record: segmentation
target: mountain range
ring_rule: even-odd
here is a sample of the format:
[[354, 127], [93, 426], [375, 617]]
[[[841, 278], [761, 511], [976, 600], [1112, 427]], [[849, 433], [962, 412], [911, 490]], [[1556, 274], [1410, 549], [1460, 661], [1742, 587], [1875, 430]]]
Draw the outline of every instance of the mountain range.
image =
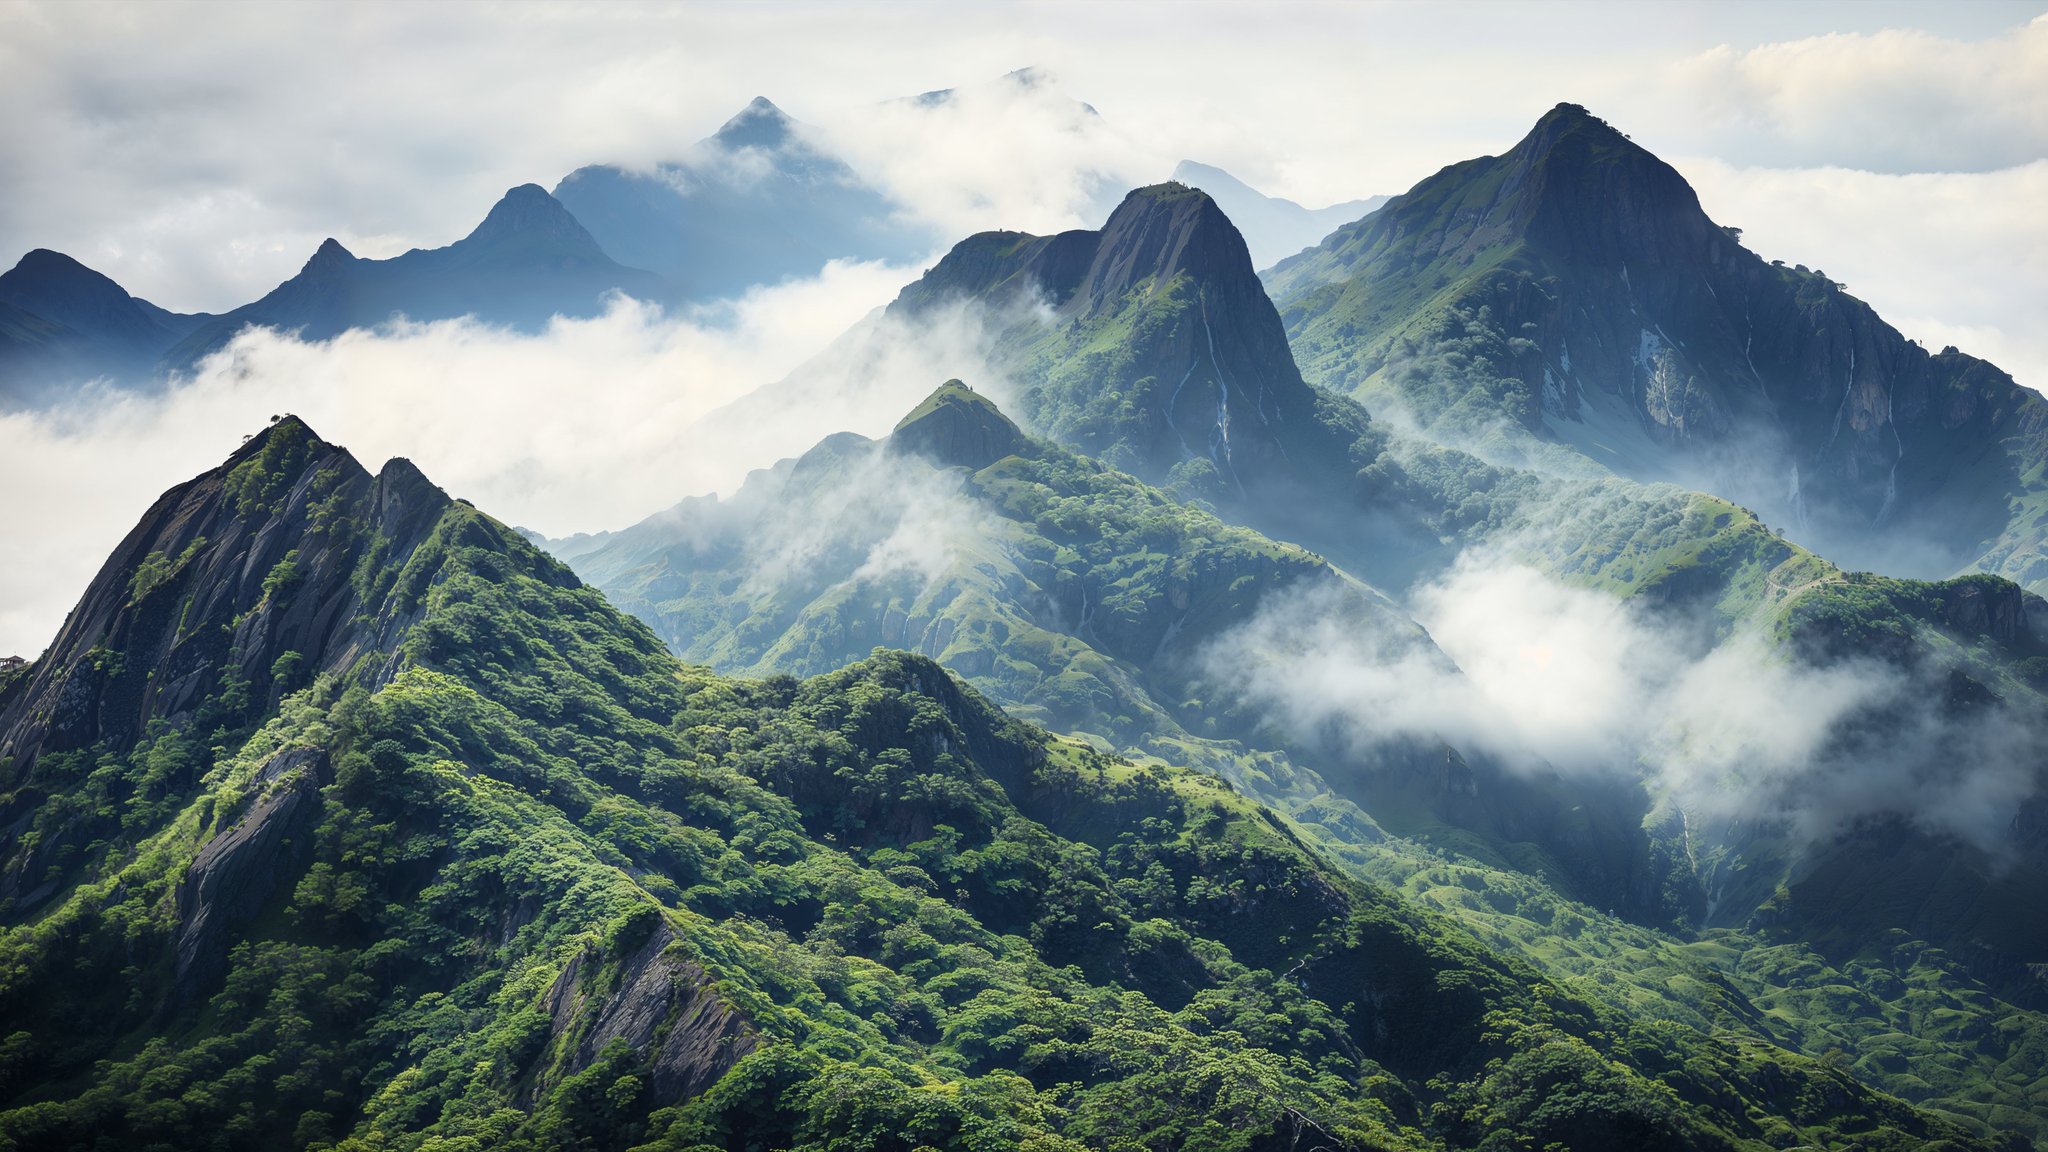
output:
[[62, 254], [37, 249], [0, 277], [0, 322], [0, 404], [21, 406], [63, 398], [94, 377], [138, 387], [172, 373], [189, 372], [246, 327], [269, 327], [311, 340], [329, 339], [350, 329], [375, 327], [400, 316], [421, 322], [469, 316], [491, 323], [535, 330], [555, 315], [582, 316], [597, 314], [613, 292], [661, 303], [671, 292], [661, 277], [614, 262], [573, 216], [540, 187], [529, 184], [510, 189], [469, 236], [439, 249], [415, 249], [385, 260], [357, 258], [331, 237], [322, 243], [298, 273], [259, 299], [220, 315], [172, 313], [125, 293], [116, 283]]
[[808, 140], [805, 130], [767, 99], [757, 98], [681, 159], [641, 173], [610, 165], [588, 165], [569, 174], [555, 187], [554, 196], [588, 227], [604, 249], [653, 270], [673, 285], [678, 299], [706, 302], [736, 296], [753, 286], [815, 275], [831, 260], [909, 262], [930, 252], [940, 240], [863, 180], [845, 162]]
[[[35, 249], [0, 278], [0, 406], [37, 407], [71, 398], [83, 382], [99, 379], [135, 388], [190, 370], [247, 326], [271, 327], [317, 341], [403, 316], [417, 323], [470, 315], [485, 322], [533, 331], [556, 315], [579, 317], [596, 313], [612, 292], [674, 309], [734, 298], [755, 287], [815, 275], [831, 260], [914, 262], [941, 246], [940, 239], [766, 98], [757, 98], [682, 157], [644, 171], [606, 164], [583, 166], [559, 181], [552, 195], [532, 183], [510, 189], [473, 233], [441, 249], [415, 249], [385, 260], [358, 258], [332, 237], [321, 244], [298, 273], [261, 298], [219, 315], [173, 313], [130, 295], [115, 282], [61, 253]], [[1188, 162], [1181, 169], [1216, 187], [1274, 258], [1297, 251], [1383, 198], [1312, 211], [1259, 193], [1218, 169]], [[998, 92], [1030, 91], [1048, 83], [1043, 74], [1026, 68], [995, 82]], [[915, 107], [942, 109], [957, 97], [949, 89], [913, 98]]]
[[1789, 1051], [1630, 1019], [1330, 863], [1281, 818], [1205, 774], [1109, 757], [1010, 719], [922, 656], [882, 654], [819, 678], [733, 681], [679, 664], [652, 635], [514, 533], [394, 460], [374, 475], [287, 417], [212, 471], [165, 494], [109, 561], [48, 653], [0, 685], [0, 740], [9, 800], [6, 1003], [11, 1107], [0, 1128], [17, 1147], [214, 1140], [229, 1147], [426, 1138], [516, 1147], [1038, 1146], [1278, 1147], [1308, 1128], [1330, 1148], [1473, 1146], [1506, 1129], [1581, 1148], [1753, 1146], [1855, 1134], [1890, 1145], [1979, 1146], [1964, 1128], [1868, 1089], [1837, 1067]]
[[1394, 407], [1428, 431], [1496, 458], [1558, 466], [1559, 453], [1633, 479], [1676, 481], [1737, 498], [1832, 557], [1924, 577], [1981, 567], [2041, 589], [2040, 479], [2048, 407], [1994, 366], [1950, 348], [1933, 353], [1908, 340], [1823, 273], [1763, 260], [1740, 245], [1740, 230], [1714, 224], [1676, 171], [1579, 106], [1553, 108], [1512, 151], [1447, 167], [1376, 212], [1270, 270], [1266, 279], [1307, 377], [1325, 387]]
[[[2048, 814], [2048, 615], [2031, 552], [2041, 402], [1987, 363], [1918, 349], [1820, 273], [1768, 264], [1705, 216], [1681, 176], [1580, 107], [1560, 104], [1508, 153], [1451, 166], [1266, 270], [1225, 202], [1248, 193], [1208, 174], [1130, 191], [1097, 230], [971, 235], [813, 363], [720, 414], [808, 439], [725, 496], [690, 495], [627, 529], [546, 541], [506, 526], [394, 459], [374, 474], [293, 416], [148, 509], [35, 662], [0, 662], [0, 1140], [12, 1146], [969, 1149], [2027, 1148], [2048, 1135]], [[328, 249], [258, 306], [217, 318], [165, 314], [59, 256], [37, 252], [0, 285], [23, 348], [208, 348], [254, 316], [327, 336], [379, 308], [429, 312], [540, 266], [523, 324], [545, 320], [547, 293], [669, 283], [631, 236], [687, 262], [698, 178], [734, 159], [760, 160], [784, 216], [878, 205], [761, 101], [666, 176], [585, 168], [601, 229], [534, 185], [514, 190], [468, 240], [379, 262]], [[1622, 701], [1596, 740], [1568, 728], [1587, 700], [1499, 693], [1499, 646], [1548, 677]], [[944, 329], [977, 378], [906, 380], [887, 345]], [[1558, 626], [1579, 617], [1613, 647], [1590, 679]], [[893, 429], [871, 437], [832, 422], [901, 395]], [[1266, 235], [1311, 227], [1301, 211], [1271, 211]]]
[[[2009, 915], [2048, 896], [2036, 801], [2011, 812], [2010, 846], [1990, 853], [1882, 816], [1820, 846], [1784, 839], [1767, 819], [1666, 826], [1683, 813], [1667, 795], [1567, 774], [1542, 785], [1441, 740], [1371, 764], [1287, 734], [1229, 722], [1235, 708], [1183, 658], [1202, 638], [1172, 630], [1175, 610], [1207, 616], [1211, 635], [1255, 616], [1257, 601], [1314, 572], [1351, 583], [1361, 604], [1389, 604], [1358, 577], [1393, 587], [1497, 547], [1566, 579], [1617, 593], [1712, 651], [1763, 635], [1815, 668], [1883, 661], [1913, 685], [1870, 706], [1926, 718], [1943, 742], [1911, 771], [1925, 771], [2007, 717], [2032, 733], [1994, 751], [2039, 782], [2042, 603], [2010, 584], [1973, 578], [1932, 585], [1844, 572], [1727, 501], [1638, 482], [1604, 468], [1491, 464], [1442, 440], [1380, 426], [1356, 403], [1300, 380], [1272, 306], [1246, 287], [1252, 263], [1226, 218], [1199, 192], [1172, 184], [1133, 193], [1102, 231], [1039, 237], [995, 232], [964, 241], [890, 308], [908, 316], [968, 304], [984, 312], [1024, 427], [1153, 483], [1151, 525], [1217, 514], [1253, 528], [1240, 556], [1298, 556], [1292, 577], [1240, 559], [1211, 571], [1237, 598], [1219, 621], [1175, 575], [1116, 566], [1091, 577], [1087, 555], [1170, 557], [1199, 571], [1218, 563], [1193, 534], [1126, 534], [1128, 497], [1047, 477], [1052, 444], [1033, 440], [978, 394], [950, 385], [907, 418], [889, 442], [942, 420], [964, 478], [930, 472], [931, 455], [841, 436], [750, 481], [732, 501], [692, 500], [623, 533], [574, 541], [561, 554], [690, 658], [743, 674], [836, 667], [873, 645], [916, 648], [942, 661], [1010, 709], [1130, 756], [1201, 764], [1351, 845], [1389, 834], [1431, 842], [1652, 928], [1749, 932], [1825, 951], [1827, 980], [1896, 931], [1946, 950], [2011, 1001], [2032, 1003], [2031, 984], [2002, 976], [2038, 962], [2048, 943]], [[1889, 1029], [1913, 995], [1877, 980], [1858, 1029]], [[1865, 713], [1813, 762], [1870, 760], [1857, 727], [1886, 725]], [[968, 541], [918, 563], [894, 554], [904, 539]], [[1339, 559], [1343, 569], [1257, 534], [1261, 525]], [[1093, 631], [1089, 613], [1115, 606], [1116, 631]], [[1207, 302], [1219, 300], [1230, 327], [1208, 324]]]

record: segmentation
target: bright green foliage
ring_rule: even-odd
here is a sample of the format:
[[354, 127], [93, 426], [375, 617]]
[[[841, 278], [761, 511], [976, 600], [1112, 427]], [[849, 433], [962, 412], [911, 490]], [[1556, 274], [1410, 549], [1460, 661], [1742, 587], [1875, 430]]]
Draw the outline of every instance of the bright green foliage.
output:
[[[652, 635], [495, 522], [455, 503], [395, 567], [391, 596], [416, 610], [393, 669], [325, 677], [207, 752], [164, 729], [138, 745], [35, 763], [24, 776], [119, 816], [106, 850], [54, 866], [74, 883], [57, 903], [0, 937], [7, 1105], [0, 1132], [8, 1146], [448, 1148], [1279, 1148], [1310, 1132], [1325, 1147], [1496, 1146], [1513, 1131], [1581, 1147], [1624, 1136], [1636, 1146], [1758, 1147], [1775, 1138], [1899, 1148], [1962, 1135], [1794, 1055], [1674, 1031], [1647, 1035], [1451, 926], [1334, 872], [1279, 818], [1207, 775], [1110, 759], [1006, 718], [927, 659], [891, 654], [812, 680], [738, 681], [677, 665]], [[263, 829], [293, 810], [309, 814], [277, 843], [277, 889], [252, 919], [223, 921], [217, 977], [180, 967], [176, 945], [196, 932], [194, 875], [221, 866], [223, 833]], [[644, 1042], [605, 1031], [643, 1007], [657, 1015]], [[678, 1069], [716, 1083], [698, 1096], [674, 1093]]]
[[[1300, 581], [1337, 579], [1320, 557], [1244, 529], [1056, 445], [1020, 438], [1016, 451], [974, 470], [948, 469], [917, 455], [839, 437], [806, 454], [786, 476], [761, 476], [728, 503], [690, 503], [622, 533], [603, 549], [577, 557], [578, 570], [650, 621], [682, 656], [729, 672], [814, 674], [849, 664], [879, 645], [920, 651], [946, 664], [1020, 716], [1127, 747], [1155, 737], [1187, 736], [1174, 714], [1188, 670], [1176, 663], [1270, 596]], [[789, 556], [790, 540], [821, 541], [805, 554]], [[1383, 612], [1361, 591], [1361, 610]]]

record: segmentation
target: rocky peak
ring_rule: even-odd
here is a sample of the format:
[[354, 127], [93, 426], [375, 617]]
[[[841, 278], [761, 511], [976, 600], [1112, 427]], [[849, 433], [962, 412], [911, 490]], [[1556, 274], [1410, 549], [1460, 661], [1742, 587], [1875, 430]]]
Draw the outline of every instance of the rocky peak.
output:
[[299, 276], [309, 278], [318, 278], [345, 270], [358, 262], [357, 258], [336, 239], [329, 237], [324, 240], [302, 268]]
[[712, 139], [728, 150], [747, 148], [774, 150], [788, 142], [794, 122], [778, 107], [766, 98], [757, 96], [743, 109], [723, 124]]
[[225, 699], [252, 715], [323, 671], [348, 668], [373, 651], [394, 651], [407, 605], [390, 608], [392, 567], [430, 534], [449, 501], [408, 464], [390, 465], [374, 480], [347, 451], [323, 441], [304, 421], [286, 415], [247, 440], [218, 467], [164, 493], [110, 556], [21, 690], [9, 692], [0, 712], [0, 768], [45, 752], [133, 742], [156, 719], [173, 725], [238, 722], [241, 715], [216, 714]]
[[527, 235], [540, 235], [598, 252], [599, 246], [582, 225], [563, 205], [539, 185], [528, 183], [509, 189], [494, 206], [477, 228], [458, 244], [468, 246], [489, 244]]
[[923, 455], [941, 463], [978, 469], [1017, 452], [1026, 443], [1022, 432], [990, 399], [974, 391], [957, 378], [946, 382], [896, 425], [889, 442], [898, 449]]
[[1077, 295], [1084, 315], [1115, 307], [1124, 295], [1142, 286], [1162, 287], [1183, 273], [1202, 283], [1232, 282], [1257, 285], [1257, 277], [1241, 234], [1207, 193], [1176, 181], [1132, 190], [1111, 215], [1099, 235], [1095, 256]]
[[1527, 136], [1502, 159], [1507, 169], [1499, 196], [1512, 207], [1511, 218], [1528, 239], [1573, 262], [1617, 265], [1627, 260], [1641, 266], [1693, 259], [1716, 232], [1686, 180], [1674, 169], [1581, 106], [1562, 103], [1538, 121]]

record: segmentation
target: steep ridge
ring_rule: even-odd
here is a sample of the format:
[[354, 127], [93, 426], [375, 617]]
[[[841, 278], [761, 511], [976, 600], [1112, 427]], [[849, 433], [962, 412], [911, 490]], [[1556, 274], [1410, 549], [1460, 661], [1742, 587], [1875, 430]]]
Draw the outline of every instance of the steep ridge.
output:
[[386, 260], [359, 259], [332, 238], [325, 240], [299, 272], [264, 297], [204, 323], [163, 356], [166, 367], [183, 371], [251, 325], [298, 331], [305, 340], [328, 339], [352, 328], [373, 327], [400, 315], [419, 322], [471, 315], [493, 323], [536, 329], [555, 315], [584, 316], [596, 314], [613, 291], [650, 302], [666, 300], [671, 289], [659, 276], [614, 262], [570, 212], [539, 186], [530, 184], [510, 189], [467, 237], [440, 249], [415, 249]]
[[[815, 675], [856, 661], [877, 645], [913, 649], [939, 659], [1018, 714], [1127, 746], [1145, 734], [1183, 734], [1169, 713], [1179, 691], [1145, 683], [1151, 673], [1191, 659], [1203, 640], [1247, 614], [1260, 598], [1296, 582], [1338, 579], [1319, 557], [1233, 526], [1061, 447], [1028, 437], [987, 397], [951, 380], [918, 405], [882, 441], [838, 433], [799, 457], [754, 473], [732, 498], [695, 497], [620, 533], [570, 542], [569, 560], [583, 576], [650, 623], [684, 658], [735, 673]], [[1352, 604], [1364, 617], [1395, 619], [1382, 597], [1355, 586]]]
[[681, 657], [733, 675], [820, 674], [860, 660], [875, 646], [910, 649], [936, 659], [1012, 713], [1127, 755], [1206, 767], [1265, 801], [1294, 808], [1326, 802], [1333, 820], [1447, 844], [1496, 862], [1520, 861], [1586, 902], [1655, 924], [1684, 919], [1702, 900], [1667, 830], [1643, 827], [1652, 801], [1632, 778], [1560, 781], [1517, 770], [1441, 734], [1361, 750], [1272, 723], [1217, 671], [1215, 646], [1250, 625], [1264, 608], [1301, 596], [1327, 596], [1318, 616], [1373, 641], [1385, 660], [1449, 669], [1450, 661], [1385, 597], [1310, 551], [1235, 524], [1054, 444], [1023, 435], [989, 398], [952, 381], [935, 391], [880, 442], [840, 433], [799, 457], [755, 473], [732, 498], [694, 497], [621, 532], [555, 544], [578, 573], [649, 624]]
[[767, 99], [758, 97], [710, 137], [691, 148], [682, 158], [643, 172], [605, 164], [581, 167], [558, 182], [553, 195], [587, 226], [603, 249], [622, 262], [653, 270], [673, 285], [678, 299], [708, 301], [736, 297], [749, 287], [817, 273], [832, 259], [907, 261], [934, 249], [937, 239], [920, 226], [902, 219], [897, 208], [842, 161], [811, 142], [805, 130]]
[[[676, 664], [650, 635], [504, 527], [459, 501], [429, 500], [387, 537], [377, 488], [297, 422], [283, 423], [168, 503], [205, 513], [251, 493], [247, 523], [205, 522], [233, 541], [275, 532], [308, 558], [359, 538], [357, 621], [399, 622], [354, 657], [363, 629], [292, 632], [322, 676], [278, 699], [218, 690], [206, 719], [155, 715], [138, 742], [105, 727], [90, 750], [12, 738], [4, 787], [44, 789], [35, 835], [8, 834], [10, 864], [56, 822], [106, 812], [103, 838], [53, 862], [62, 896], [0, 933], [0, 1004], [10, 1022], [0, 1133], [17, 1148], [210, 1143], [227, 1149], [463, 1142], [519, 1148], [1291, 1147], [1305, 1130], [1331, 1149], [1494, 1146], [1502, 1133], [1580, 1148], [1761, 1148], [1855, 1138], [1878, 1148], [1987, 1148], [1959, 1128], [1790, 1051], [1669, 1028], [1585, 1001], [1436, 917], [1336, 873], [1278, 817], [1196, 773], [1109, 759], [1009, 720], [924, 658], [887, 655], [812, 681], [733, 681]], [[320, 575], [274, 581], [252, 613], [282, 621], [337, 594]], [[170, 577], [206, 604], [239, 598], [248, 563]], [[96, 580], [84, 603], [109, 604], [153, 567], [133, 551]], [[336, 519], [291, 519], [321, 475], [337, 475]], [[83, 634], [43, 658], [77, 671]]]
[[60, 253], [38, 248], [26, 254], [13, 268], [0, 276], [0, 406], [36, 403], [60, 396], [63, 386], [107, 377], [120, 384], [146, 381], [162, 352], [210, 316], [175, 314], [132, 296], [109, 278]]
[[[1906, 1090], [1971, 1122], [2034, 1132], [2007, 1109], [2040, 1081], [2019, 1068], [2048, 1025], [2010, 1001], [2040, 995], [2013, 965], [2039, 948], [2024, 923], [1996, 910], [2029, 904], [2043, 870], [1893, 828], [1869, 829], [1819, 853], [1758, 832], [1769, 824], [1724, 827], [1657, 805], [1626, 777], [1533, 772], [1427, 741], [1362, 750], [1291, 728], [1233, 702], [1231, 683], [1202, 659], [1206, 642], [1244, 627], [1265, 605], [1339, 576], [1299, 550], [1232, 527], [1042, 441], [1022, 437], [986, 397], [949, 382], [878, 443], [843, 434], [754, 477], [732, 499], [696, 498], [619, 534], [576, 542], [571, 563], [691, 660], [739, 674], [811, 674], [858, 661], [875, 644], [914, 649], [938, 660], [1008, 710], [1146, 762], [1199, 765], [1291, 815], [1328, 852], [1365, 874], [1425, 892], [1492, 938], [1522, 942], [1530, 959], [1589, 976], [1624, 1005], [1669, 1001], [1660, 1011], [1734, 1027], [1699, 1000], [1690, 941], [1698, 926], [1717, 940], [1709, 956], [1802, 952], [1802, 940], [1828, 941], [1829, 955], [1786, 971], [1725, 970], [1740, 995], [1781, 1002], [1820, 996], [1824, 985], [1855, 984], [1864, 998], [1825, 1017], [1828, 1032], [1785, 1033], [1744, 1007], [1740, 1029], [1777, 1042], [1913, 1044], [1914, 1060], [1965, 1068], [1978, 1057], [1923, 1022], [1898, 1035], [1930, 990], [1976, 996], [1981, 1020], [2002, 1020], [2006, 1037], [1985, 1060], [2013, 1062], [2011, 1075], [1955, 1071], [1937, 1089], [1903, 1080], [1889, 1060], [1861, 1071], [1873, 1085]], [[1848, 607], [1831, 589], [1867, 589], [1716, 502], [1637, 510], [1596, 486], [1573, 494], [1595, 517], [1673, 519], [1670, 539], [1645, 533], [1623, 552], [1641, 564], [1667, 549], [1714, 563], [1758, 564], [1759, 611], [1784, 612], [1795, 647], [1850, 630], [1820, 623]], [[1898, 619], [1999, 646], [1970, 658], [2001, 694], [2031, 691], [1988, 671], [2037, 651], [2017, 588], [1997, 581], [1886, 590], [1911, 602]], [[1891, 907], [1855, 908], [1808, 881], [1903, 849], [1940, 887], [1891, 878]], [[1951, 947], [1936, 976], [1919, 975], [1909, 991], [1859, 948], [1905, 926], [1919, 949]], [[1321, 609], [1360, 635], [1419, 632], [1357, 589], [1351, 610]], [[1902, 633], [1887, 634], [1901, 666], [1941, 660]], [[1439, 894], [1445, 884], [1481, 884], [1493, 904]], [[1569, 944], [1538, 925], [1595, 923]], [[1639, 598], [1683, 603], [1675, 576], [1668, 591], [1644, 587]], [[1865, 604], [1859, 610], [1881, 634], [1899, 622]], [[1829, 666], [1868, 658], [1869, 652], [1814, 653]], [[1897, 918], [1898, 897], [1908, 893], [1924, 914]], [[1784, 600], [1782, 588], [1801, 583], [1815, 599]], [[1441, 880], [1444, 859], [1458, 861], [1457, 883]], [[1585, 548], [1605, 548], [1597, 533], [1577, 533]]]
[[1130, 192], [1099, 232], [1075, 231], [1047, 237], [985, 232], [962, 242], [890, 306], [892, 316], [913, 318], [967, 299], [984, 305], [998, 328], [998, 353], [1024, 385], [1015, 403], [1026, 425], [1150, 481], [1176, 480], [1207, 497], [1222, 499], [1344, 476], [1372, 459], [1353, 459], [1365, 430], [1362, 417], [1308, 388], [1296, 371], [1277, 315], [1267, 301], [1238, 230], [1207, 195], [1177, 183]]
[[1481, 446], [1491, 456], [1558, 466], [1558, 450], [1638, 480], [1676, 479], [1760, 509], [1799, 539], [1844, 562], [1922, 577], [1977, 566], [2038, 588], [2048, 573], [2037, 525], [2048, 405], [1989, 364], [1950, 349], [1930, 355], [1821, 273], [1763, 260], [1740, 245], [1740, 231], [1710, 221], [1681, 175], [1579, 106], [1555, 107], [1512, 151], [1451, 166], [1267, 275], [1305, 374], [1322, 385], [1400, 408], [1438, 440]]

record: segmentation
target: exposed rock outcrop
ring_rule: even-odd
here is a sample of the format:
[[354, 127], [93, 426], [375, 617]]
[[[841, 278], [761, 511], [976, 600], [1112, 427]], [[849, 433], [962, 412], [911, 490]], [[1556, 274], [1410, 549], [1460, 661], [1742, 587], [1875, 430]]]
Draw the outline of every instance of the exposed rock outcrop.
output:
[[702, 1093], [762, 1042], [759, 1034], [742, 1014], [720, 998], [678, 937], [666, 924], [657, 924], [638, 947], [624, 956], [605, 957], [593, 949], [576, 954], [550, 988], [544, 1003], [557, 1041], [567, 1046], [568, 1058], [557, 1071], [568, 1076], [589, 1066], [606, 1046], [617, 1039], [644, 1053], [657, 1106], [674, 1104]]
[[1215, 470], [1218, 497], [1337, 468], [1351, 475], [1347, 454], [1363, 426], [1346, 431], [1326, 426], [1319, 413], [1325, 401], [1304, 382], [1289, 351], [1285, 329], [1259, 281], [1241, 234], [1207, 194], [1175, 182], [1131, 191], [1099, 231], [1076, 230], [1048, 237], [1006, 232], [982, 233], [962, 242], [890, 306], [890, 314], [910, 319], [961, 299], [987, 306], [1026, 381], [1018, 398], [1018, 412], [1033, 430], [1107, 459], [1148, 479], [1158, 480], [1183, 462], [1207, 460]]
[[1840, 562], [1935, 578], [1977, 562], [2023, 582], [2048, 578], [2040, 527], [2012, 517], [2008, 504], [2024, 491], [2040, 499], [2039, 465], [2048, 455], [2048, 405], [1994, 366], [1950, 349], [1930, 354], [1821, 272], [1764, 260], [1741, 244], [1740, 231], [1711, 221], [1680, 173], [1580, 106], [1559, 104], [1507, 153], [1452, 165], [1266, 275], [1306, 375], [1320, 385], [1401, 397], [1426, 425], [1449, 412], [1462, 428], [1488, 408], [1546, 440], [1570, 442], [1613, 470], [1645, 480], [1679, 480], [1758, 508]]
[[312, 848], [308, 836], [319, 807], [318, 788], [328, 779], [327, 753], [322, 749], [292, 748], [275, 753], [258, 771], [250, 786], [252, 798], [239, 818], [208, 840], [192, 863], [178, 892], [179, 922], [175, 950], [175, 1006], [204, 993], [226, 970], [229, 933], [259, 916], [267, 900]]
[[956, 379], [945, 383], [896, 425], [889, 442], [896, 448], [922, 455], [940, 463], [978, 469], [1019, 451], [1026, 439], [1016, 425], [990, 400], [978, 394]]
[[287, 416], [241, 447], [224, 465], [165, 493], [116, 548], [23, 686], [0, 697], [0, 783], [43, 753], [135, 742], [155, 718], [182, 728], [210, 701], [241, 699], [250, 715], [323, 672], [344, 670], [372, 651], [385, 652], [417, 590], [395, 588], [398, 566], [423, 542], [450, 501], [408, 463], [395, 460], [374, 478], [344, 450], [326, 443], [298, 419]]

